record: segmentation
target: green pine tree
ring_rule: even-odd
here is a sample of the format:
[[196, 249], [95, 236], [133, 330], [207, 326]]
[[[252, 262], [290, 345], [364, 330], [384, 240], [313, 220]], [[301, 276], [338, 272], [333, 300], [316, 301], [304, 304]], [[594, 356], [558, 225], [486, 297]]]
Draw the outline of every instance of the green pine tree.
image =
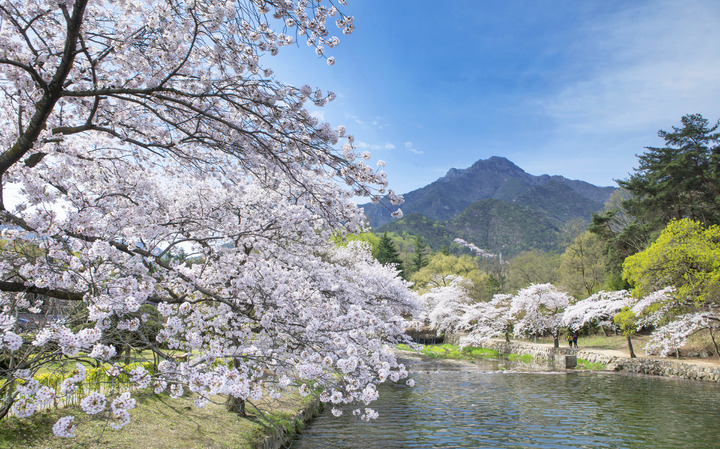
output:
[[416, 235], [413, 240], [414, 245], [415, 249], [411, 261], [411, 268], [412, 272], [416, 272], [428, 265], [429, 261], [429, 253], [426, 240], [422, 237]]
[[682, 128], [673, 127], [673, 132], [659, 131], [658, 135], [665, 140], [666, 147], [645, 147], [648, 151], [638, 157], [640, 164], [628, 180], [617, 181], [619, 185], [624, 188], [632, 195], [623, 205], [630, 214], [644, 222], [654, 223], [655, 230], [662, 229], [670, 220], [687, 218], [701, 222], [706, 225], [720, 223], [720, 133], [718, 133], [718, 123], [712, 126], [699, 114], [682, 116]]
[[395, 264], [402, 277], [404, 274], [402, 261], [398, 250], [390, 236], [385, 232], [380, 238], [379, 242], [376, 247], [374, 256], [382, 265]]

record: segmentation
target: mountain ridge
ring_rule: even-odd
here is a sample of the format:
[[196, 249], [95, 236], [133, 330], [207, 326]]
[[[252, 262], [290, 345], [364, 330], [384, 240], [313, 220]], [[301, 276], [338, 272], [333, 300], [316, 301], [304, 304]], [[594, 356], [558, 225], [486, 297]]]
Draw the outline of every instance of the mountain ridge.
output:
[[[616, 187], [598, 187], [584, 181], [570, 179], [557, 175], [531, 175], [504, 157], [495, 156], [477, 161], [466, 169], [452, 168], [443, 176], [423, 187], [404, 194], [405, 202], [401, 207], [406, 218], [392, 221], [389, 211], [383, 205], [371, 204], [362, 205], [372, 227], [379, 231], [408, 232], [426, 237], [434, 249], [440, 249], [436, 245], [448, 244], [456, 237], [463, 238], [487, 249], [498, 250], [503, 246], [513, 248], [513, 252], [534, 248], [547, 250], [558, 249], [560, 231], [565, 223], [578, 218], [589, 221], [592, 213], [602, 209]], [[467, 215], [475, 216], [475, 225], [470, 221], [461, 225]], [[493, 217], [490, 222], [478, 213], [484, 213]]]

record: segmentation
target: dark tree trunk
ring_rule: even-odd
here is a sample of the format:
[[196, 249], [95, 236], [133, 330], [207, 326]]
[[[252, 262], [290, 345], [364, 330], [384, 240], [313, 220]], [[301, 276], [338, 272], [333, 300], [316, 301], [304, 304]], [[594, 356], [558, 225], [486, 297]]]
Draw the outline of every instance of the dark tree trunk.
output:
[[226, 403], [226, 407], [227, 411], [237, 414], [242, 417], [246, 417], [245, 400], [240, 398], [236, 398], [232, 396], [228, 396]]
[[[232, 396], [228, 396], [226, 403], [226, 408], [228, 412], [236, 413], [242, 417], [247, 417], [246, 413], [245, 400], [240, 398], [236, 398]], [[233, 358], [233, 367], [237, 369], [240, 365], [238, 358]]]
[[709, 329], [711, 338], [715, 348], [716, 354], [720, 359], [720, 349], [716, 340], [715, 335], [714, 336], [712, 325]]
[[559, 330], [558, 330], [554, 333], [553, 338], [554, 344], [554, 348], [559, 348]]
[[634, 352], [631, 340], [631, 336], [627, 336], [627, 339], [630, 355], [631, 358], [636, 358], [636, 356]]
[[6, 402], [0, 407], [0, 420], [1, 420], [6, 417], [14, 402], [14, 401], [11, 395], [10, 397], [8, 397]]
[[510, 341], [510, 335], [508, 331], [506, 329], [505, 334], [505, 340], [508, 344]]

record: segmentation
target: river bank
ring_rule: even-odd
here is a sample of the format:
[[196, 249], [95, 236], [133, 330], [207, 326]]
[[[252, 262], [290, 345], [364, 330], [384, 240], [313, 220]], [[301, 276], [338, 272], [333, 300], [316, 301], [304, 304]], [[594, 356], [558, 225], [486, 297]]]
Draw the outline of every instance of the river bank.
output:
[[589, 348], [573, 348], [563, 347], [555, 348], [552, 344], [519, 342], [498, 340], [492, 340], [482, 347], [496, 351], [501, 354], [509, 354], [528, 355], [540, 360], [546, 360], [553, 363], [567, 356], [574, 356], [592, 364], [600, 364], [608, 371], [619, 371], [637, 374], [680, 378], [708, 382], [720, 383], [720, 362], [715, 358], [689, 359], [675, 359], [641, 356], [634, 358], [624, 355], [621, 351]]

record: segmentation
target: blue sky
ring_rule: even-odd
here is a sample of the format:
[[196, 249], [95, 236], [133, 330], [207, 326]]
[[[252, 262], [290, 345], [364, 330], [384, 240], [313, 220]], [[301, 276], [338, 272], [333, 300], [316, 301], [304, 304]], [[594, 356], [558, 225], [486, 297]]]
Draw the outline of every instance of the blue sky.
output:
[[701, 113], [713, 123], [720, 118], [720, 2], [713, 0], [654, 1], [457, 0], [352, 0], [342, 11], [355, 17], [356, 31], [350, 36], [341, 36], [341, 44], [327, 53], [338, 60], [331, 68], [302, 42], [298, 48], [285, 49], [271, 62], [280, 81], [332, 90], [338, 95], [337, 100], [317, 113], [333, 125], [344, 124], [362, 148], [372, 152], [373, 160], [384, 159], [392, 188], [402, 194], [430, 183], [452, 167], [463, 168], [494, 155], [506, 157], [531, 174], [556, 174], [601, 185], [614, 185], [614, 179], [625, 179], [637, 164], [636, 155], [644, 151], [644, 147], [662, 145], [656, 131], [677, 126], [683, 114]]

